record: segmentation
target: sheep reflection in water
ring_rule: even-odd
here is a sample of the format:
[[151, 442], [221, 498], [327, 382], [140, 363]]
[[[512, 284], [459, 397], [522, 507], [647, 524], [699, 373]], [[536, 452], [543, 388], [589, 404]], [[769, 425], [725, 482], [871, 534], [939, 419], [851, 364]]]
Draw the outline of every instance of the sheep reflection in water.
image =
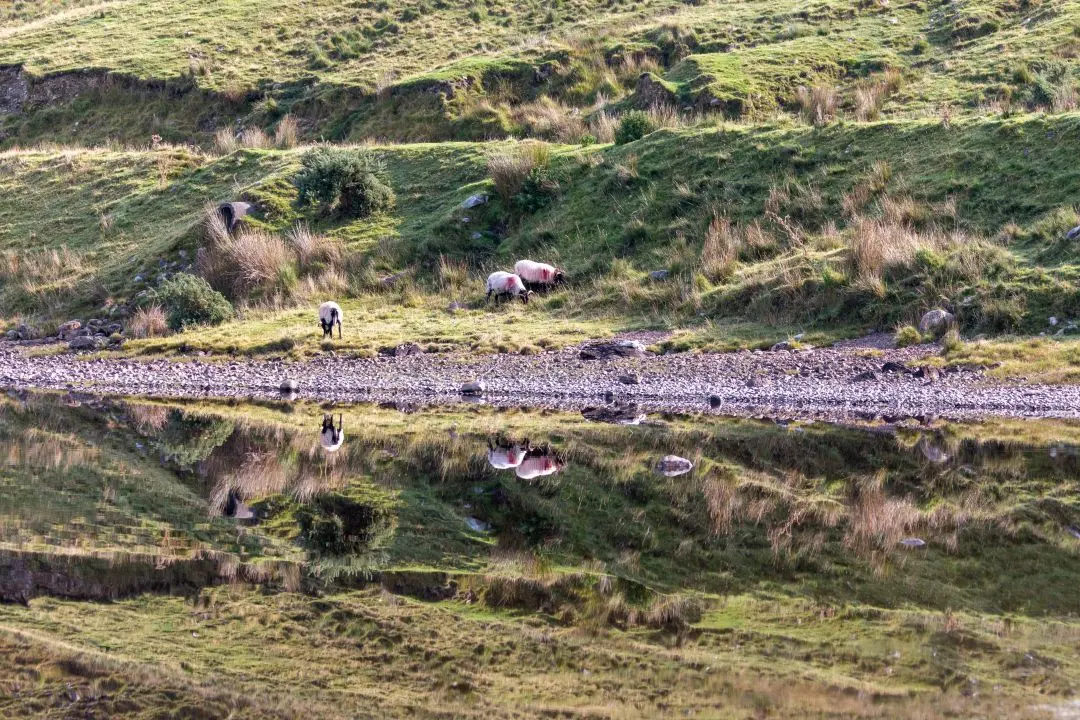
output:
[[566, 466], [562, 459], [546, 445], [534, 447], [526, 440], [515, 442], [500, 440], [488, 440], [488, 462], [495, 470], [506, 470], [513, 469], [519, 478], [527, 480], [554, 474]]
[[337, 450], [342, 446], [344, 440], [342, 416], [339, 412], [337, 427], [335, 427], [332, 414], [323, 415], [323, 418], [320, 433], [320, 445], [328, 452], [333, 452]]

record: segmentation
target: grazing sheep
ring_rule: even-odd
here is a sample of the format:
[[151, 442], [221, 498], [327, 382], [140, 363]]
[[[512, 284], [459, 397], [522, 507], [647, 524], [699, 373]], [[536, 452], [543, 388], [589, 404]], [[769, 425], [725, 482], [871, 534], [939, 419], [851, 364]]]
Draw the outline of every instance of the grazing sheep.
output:
[[515, 297], [521, 299], [523, 303], [528, 304], [528, 299], [532, 292], [527, 290], [520, 277], [512, 273], [498, 271], [490, 274], [487, 283], [487, 295], [485, 299], [489, 300], [494, 292], [497, 304], [504, 297], [511, 299]]
[[524, 460], [529, 449], [528, 440], [521, 444], [506, 444], [500, 443], [494, 444], [489, 440], [488, 462], [496, 470], [516, 469]]
[[549, 264], [526, 260], [519, 260], [515, 265], [514, 271], [521, 279], [526, 288], [530, 290], [542, 291], [565, 282], [564, 272]]
[[324, 415], [320, 432], [320, 445], [328, 452], [333, 452], [339, 449], [343, 445], [344, 437], [342, 426], [342, 417], [339, 412], [337, 428], [335, 428], [332, 415]]
[[336, 302], [328, 301], [319, 306], [319, 321], [323, 331], [323, 338], [332, 337], [334, 324], [336, 323], [338, 328], [339, 340], [342, 336], [342, 328], [341, 324], [342, 316], [342, 312], [340, 307]]
[[515, 471], [518, 478], [528, 480], [553, 474], [559, 471], [564, 467], [564, 463], [553, 453], [547, 448], [535, 448], [529, 450], [526, 456], [518, 466]]

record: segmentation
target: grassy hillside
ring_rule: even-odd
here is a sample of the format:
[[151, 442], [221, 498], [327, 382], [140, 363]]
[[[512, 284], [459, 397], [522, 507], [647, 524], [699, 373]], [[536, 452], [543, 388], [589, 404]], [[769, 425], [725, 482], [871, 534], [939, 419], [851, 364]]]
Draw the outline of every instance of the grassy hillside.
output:
[[[665, 349], [755, 347], [802, 332], [810, 342], [913, 322], [938, 304], [957, 314], [963, 333], [1073, 333], [1080, 312], [1075, 243], [1063, 237], [1080, 220], [1074, 207], [1080, 122], [1076, 111], [1080, 2], [844, 4], [615, 2], [509, 3], [296, 3], [230, 0], [201, 4], [115, 0], [13, 6], [0, 20], [0, 143], [12, 149], [0, 155], [0, 314], [13, 327], [26, 320], [45, 333], [70, 317], [125, 320], [165, 278], [185, 270], [206, 276], [239, 310], [238, 319], [218, 328], [131, 343], [133, 353], [193, 348], [215, 352], [317, 352], [310, 307], [329, 296], [369, 324], [334, 347], [362, 355], [409, 340], [427, 347], [530, 352], [631, 328], [673, 330]], [[300, 205], [294, 182], [310, 140], [365, 141], [354, 149], [381, 166], [398, 202], [361, 220], [331, 209]], [[527, 256], [561, 265], [571, 286], [494, 321], [478, 304], [487, 273]], [[239, 199], [255, 203], [247, 262], [223, 256], [202, 224], [204, 203]], [[301, 251], [289, 233], [297, 222], [310, 229], [319, 252]], [[1040, 355], [1071, 368], [1074, 347], [1055, 344]], [[642, 139], [613, 144], [622, 122], [640, 122]], [[475, 193], [492, 200], [467, 211], [461, 203]], [[233, 265], [248, 279], [224, 277]]]

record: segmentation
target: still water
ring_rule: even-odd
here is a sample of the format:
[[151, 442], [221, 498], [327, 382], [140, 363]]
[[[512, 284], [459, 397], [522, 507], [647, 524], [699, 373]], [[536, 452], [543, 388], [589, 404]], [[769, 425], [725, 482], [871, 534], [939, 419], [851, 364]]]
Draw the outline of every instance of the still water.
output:
[[[579, 414], [472, 406], [426, 409], [304, 404], [171, 403], [35, 394], [4, 396], [0, 412], [0, 599], [16, 604], [48, 596], [86, 602], [154, 595], [196, 598], [209, 587], [255, 584], [262, 592], [319, 596], [372, 586], [423, 602], [478, 605], [572, 626], [597, 593], [616, 593], [630, 610], [609, 613], [602, 624], [615, 632], [646, 626], [684, 641], [727, 626], [738, 603], [775, 603], [778, 608], [811, 606], [823, 622], [840, 612], [907, 614], [927, 618], [970, 616], [980, 623], [1052, 622], [1057, 630], [1035, 633], [1055, 693], [1067, 695], [1075, 683], [1076, 643], [1054, 644], [1056, 631], [1073, 638], [1080, 597], [1080, 428], [1078, 424], [995, 421], [971, 424], [837, 426], [739, 419], [649, 415], [634, 425], [597, 422]], [[938, 656], [928, 629], [913, 642], [926, 656], [907, 669], [906, 683], [927, 675], [929, 685], [966, 688], [967, 675], [929, 670]], [[1002, 653], [996, 688], [1003, 693], [1037, 691], [1005, 670], [1028, 639]], [[697, 608], [678, 617], [632, 610], [657, 606], [659, 598], [679, 598]], [[527, 578], [544, 592], [512, 593], [491, 579]], [[553, 577], [573, 577], [578, 584], [555, 591]], [[851, 635], [880, 632], [850, 621]]]

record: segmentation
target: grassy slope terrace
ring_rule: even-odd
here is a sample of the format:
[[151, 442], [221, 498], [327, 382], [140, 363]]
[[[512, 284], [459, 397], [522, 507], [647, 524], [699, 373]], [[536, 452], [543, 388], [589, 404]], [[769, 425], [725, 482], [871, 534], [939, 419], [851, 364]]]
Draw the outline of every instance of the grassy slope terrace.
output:
[[[0, 120], [0, 143], [24, 145], [45, 141], [91, 144], [119, 141], [143, 146], [155, 132], [168, 141], [209, 145], [216, 131], [255, 127], [271, 131], [287, 112], [299, 119], [306, 139], [477, 140], [527, 135], [574, 142], [598, 129], [595, 120], [633, 104], [661, 103], [756, 122], [789, 113], [817, 114], [800, 101], [798, 86], [819, 87], [834, 106], [818, 119], [1005, 113], [1043, 108], [1058, 112], [1076, 108], [1080, 35], [1080, 1], [979, 0], [962, 5], [930, 0], [892, 6], [825, 1], [799, 5], [773, 0], [685, 3], [662, 0], [626, 2], [566, 0], [553, 7], [539, 2], [414, 0], [405, 3], [259, 0], [218, 0], [193, 6], [180, 0], [114, 0], [96, 3], [65, 2], [25, 4], [0, 16], [0, 64], [23, 69], [31, 90], [24, 108]], [[659, 94], [640, 92], [639, 76], [649, 72]]]
[[[517, 152], [518, 145], [460, 143], [374, 147], [398, 196], [397, 209], [360, 221], [296, 207], [292, 178], [303, 150], [240, 150], [222, 156], [168, 146], [148, 151], [85, 150], [9, 152], [1, 155], [0, 298], [9, 324], [24, 318], [43, 327], [80, 315], [104, 315], [152, 287], [157, 277], [190, 264], [202, 242], [203, 203], [244, 197], [260, 206], [256, 227], [283, 232], [298, 221], [343, 242], [349, 261], [332, 280], [273, 286], [246, 300], [240, 323], [130, 345], [145, 352], [183, 346], [220, 352], [316, 351], [310, 308], [327, 294], [343, 298], [352, 317], [364, 318], [337, 347], [364, 353], [411, 339], [435, 349], [535, 350], [621, 329], [647, 327], [680, 330], [670, 347], [728, 347], [771, 342], [790, 332], [848, 333], [913, 321], [927, 308], [945, 302], [969, 332], [1038, 332], [1050, 317], [1080, 317], [1075, 249], [1061, 238], [1078, 220], [1071, 205], [1079, 171], [1071, 160], [1080, 143], [1080, 115], [941, 121], [930, 119], [826, 126], [726, 126], [660, 132], [623, 146], [553, 146], [548, 171], [559, 187], [541, 208], [527, 210], [499, 201], [485, 167], [489, 155]], [[567, 268], [573, 285], [524, 308], [508, 309], [498, 322], [478, 306], [486, 273], [523, 257], [545, 258]], [[475, 192], [492, 195], [491, 202], [467, 212], [460, 203]], [[654, 268], [672, 271], [667, 282], [650, 281]], [[390, 289], [379, 278], [404, 273]], [[458, 313], [445, 312], [450, 302], [465, 303]]]

